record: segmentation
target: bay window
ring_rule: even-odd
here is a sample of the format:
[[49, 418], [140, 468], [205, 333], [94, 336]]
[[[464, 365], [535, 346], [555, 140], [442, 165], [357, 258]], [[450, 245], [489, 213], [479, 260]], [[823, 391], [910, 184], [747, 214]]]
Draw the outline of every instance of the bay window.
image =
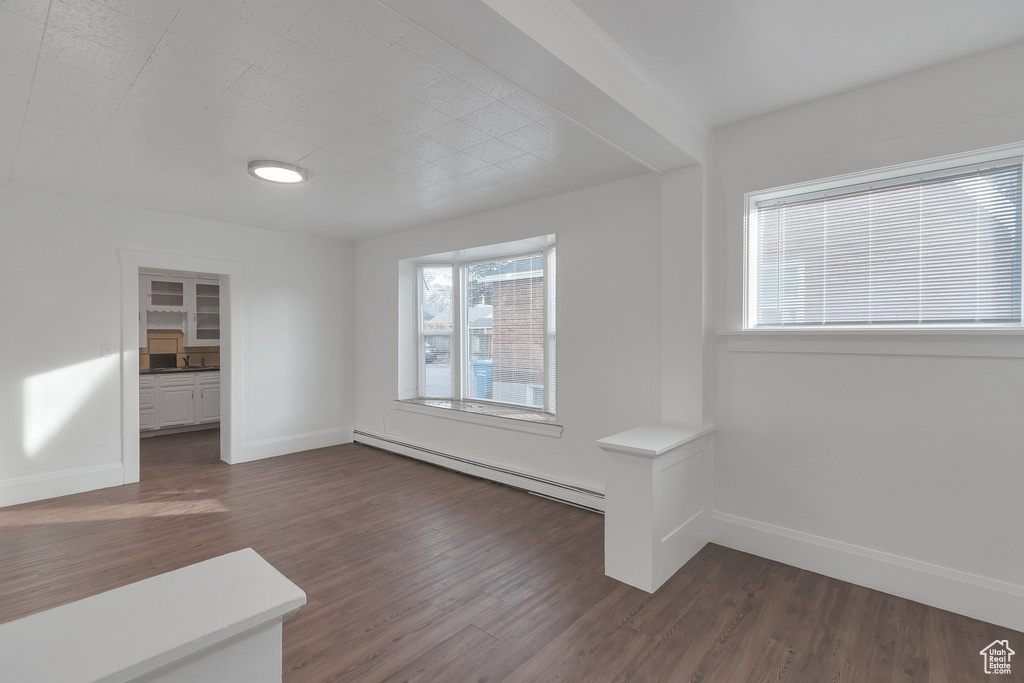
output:
[[423, 398], [464, 400], [513, 406], [554, 414], [556, 405], [555, 382], [555, 248], [553, 244], [540, 250], [451, 263], [422, 263], [418, 265], [418, 340], [419, 396]]

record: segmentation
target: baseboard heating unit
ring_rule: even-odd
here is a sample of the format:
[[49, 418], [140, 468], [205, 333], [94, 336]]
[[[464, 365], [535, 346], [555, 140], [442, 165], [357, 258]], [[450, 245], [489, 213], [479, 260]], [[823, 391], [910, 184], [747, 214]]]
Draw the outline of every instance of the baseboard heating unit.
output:
[[353, 433], [353, 441], [362, 444], [421, 461], [454, 471], [520, 489], [550, 499], [600, 513], [604, 512], [604, 496], [602, 492], [474, 460], [461, 456], [456, 456], [395, 439], [391, 437], [357, 429]]

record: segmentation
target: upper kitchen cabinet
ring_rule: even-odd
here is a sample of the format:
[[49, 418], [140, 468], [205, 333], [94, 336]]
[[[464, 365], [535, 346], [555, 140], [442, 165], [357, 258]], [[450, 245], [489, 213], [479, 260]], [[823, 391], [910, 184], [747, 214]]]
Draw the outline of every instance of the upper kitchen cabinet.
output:
[[188, 284], [188, 306], [190, 311], [187, 327], [188, 346], [220, 346], [220, 295], [221, 289], [219, 280], [207, 279], [189, 279]]
[[221, 312], [221, 287], [219, 278], [151, 274], [140, 274], [140, 297], [139, 338], [140, 348], [146, 345], [147, 330], [179, 330], [183, 333], [185, 347], [203, 347], [220, 346]]
[[188, 282], [186, 278], [167, 275], [144, 274], [140, 276], [140, 348], [146, 344], [146, 330], [179, 330], [185, 332], [188, 313]]
[[187, 307], [187, 292], [188, 280], [184, 278], [150, 275], [147, 279], [147, 311], [174, 312], [185, 312]]

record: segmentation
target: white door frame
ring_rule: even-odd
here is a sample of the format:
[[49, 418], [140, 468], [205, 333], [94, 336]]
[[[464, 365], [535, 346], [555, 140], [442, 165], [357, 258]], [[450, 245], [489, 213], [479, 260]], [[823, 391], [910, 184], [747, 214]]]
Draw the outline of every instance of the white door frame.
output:
[[139, 349], [138, 345], [139, 311], [139, 268], [205, 273], [221, 276], [221, 401], [220, 446], [221, 460], [230, 463], [239, 461], [238, 440], [232, 438], [235, 426], [240, 425], [244, 406], [243, 379], [244, 359], [241, 341], [242, 318], [243, 264], [239, 262], [184, 255], [121, 249], [119, 253], [121, 265], [121, 395], [122, 423], [122, 461], [125, 484], [138, 482], [140, 469], [139, 428], [139, 388], [138, 383]]

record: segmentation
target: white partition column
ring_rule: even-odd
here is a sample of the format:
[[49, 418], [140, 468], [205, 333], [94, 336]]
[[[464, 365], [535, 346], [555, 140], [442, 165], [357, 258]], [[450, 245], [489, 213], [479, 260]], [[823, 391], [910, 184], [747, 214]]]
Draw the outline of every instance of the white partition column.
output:
[[599, 440], [598, 444], [609, 456], [605, 493], [605, 569], [608, 576], [646, 591], [653, 593], [707, 543], [710, 506], [711, 426], [696, 429], [666, 424], [656, 424], [637, 428]]
[[306, 603], [306, 594], [251, 549], [244, 549], [0, 625], [0, 679], [24, 683], [80, 683], [138, 681], [169, 683], [279, 683], [282, 679], [282, 621]]

